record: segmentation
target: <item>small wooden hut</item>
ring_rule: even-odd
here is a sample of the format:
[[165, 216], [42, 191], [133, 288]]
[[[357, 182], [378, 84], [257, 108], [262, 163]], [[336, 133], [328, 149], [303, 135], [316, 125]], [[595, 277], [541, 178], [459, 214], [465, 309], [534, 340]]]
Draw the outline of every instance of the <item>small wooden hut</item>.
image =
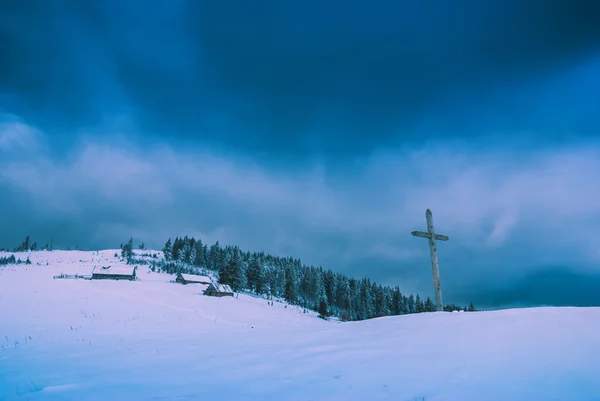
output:
[[204, 292], [204, 295], [217, 297], [232, 296], [234, 295], [232, 290], [230, 286], [228, 285], [211, 283], [208, 287]]
[[175, 281], [178, 283], [186, 285], [189, 284], [205, 284], [207, 285], [212, 283], [212, 281], [209, 277], [205, 276], [195, 275], [191, 274], [187, 274], [179, 273]]
[[102, 279], [107, 280], [127, 280], [132, 281], [136, 280], [136, 266], [126, 265], [120, 266], [105, 266], [95, 267], [93, 270], [91, 280], [98, 280]]

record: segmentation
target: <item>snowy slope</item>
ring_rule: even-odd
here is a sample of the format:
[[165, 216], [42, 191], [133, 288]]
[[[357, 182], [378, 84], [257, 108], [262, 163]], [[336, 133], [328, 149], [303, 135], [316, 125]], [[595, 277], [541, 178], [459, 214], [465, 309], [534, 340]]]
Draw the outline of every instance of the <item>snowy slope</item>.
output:
[[[600, 400], [600, 308], [541, 308], [471, 313], [434, 313], [384, 318], [352, 323], [327, 322], [294, 308], [241, 294], [238, 298], [213, 298], [200, 295], [199, 286], [172, 284], [173, 276], [148, 272], [145, 266], [138, 271], [139, 281], [52, 280], [53, 274], [91, 274], [94, 265], [117, 262], [113, 250], [96, 252], [61, 251], [29, 253], [33, 265], [0, 266], [0, 400], [202, 400], [217, 397], [221, 400], [370, 400], [386, 399], [403, 401], [480, 400]], [[28, 254], [17, 254], [24, 260]]]

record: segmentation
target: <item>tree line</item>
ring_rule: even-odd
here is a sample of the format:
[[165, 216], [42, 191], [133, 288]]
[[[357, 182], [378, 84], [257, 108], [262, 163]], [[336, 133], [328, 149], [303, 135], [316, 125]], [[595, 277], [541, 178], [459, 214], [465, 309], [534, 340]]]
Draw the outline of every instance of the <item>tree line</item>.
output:
[[7, 257], [0, 257], [0, 266], [12, 264], [24, 264], [29, 265], [32, 263], [31, 262], [28, 256], [25, 261], [23, 261], [19, 258], [20, 259], [16, 259], [14, 255], [11, 255]]
[[[38, 248], [38, 245], [36, 241], [31, 241], [30, 236], [26, 236], [26, 237], [22, 243], [16, 247], [12, 249], [12, 252], [24, 252], [42, 250], [52, 250], [52, 246], [47, 244], [42, 247], [43, 248]], [[4, 251], [9, 252], [10, 250], [8, 249], [0, 248], [0, 251]]]
[[[168, 239], [163, 249], [164, 261], [153, 262], [151, 268], [173, 274], [184, 273], [196, 273], [203, 268], [218, 273], [218, 283], [230, 285], [235, 292], [248, 291], [268, 298], [282, 298], [291, 304], [314, 310], [325, 316], [336, 316], [344, 320], [362, 320], [377, 317], [436, 311], [435, 305], [428, 296], [425, 300], [418, 295], [402, 293], [399, 287], [382, 286], [366, 277], [358, 279], [325, 268], [303, 265], [300, 259], [289, 257], [279, 257], [259, 252], [244, 252], [236, 246], [221, 246], [218, 241], [213, 245], [209, 246], [192, 237], [186, 236], [182, 238]], [[467, 308], [453, 304], [445, 305], [444, 311], [462, 310], [467, 311], [476, 311], [472, 303]], [[132, 243], [128, 242], [123, 256], [131, 256]]]

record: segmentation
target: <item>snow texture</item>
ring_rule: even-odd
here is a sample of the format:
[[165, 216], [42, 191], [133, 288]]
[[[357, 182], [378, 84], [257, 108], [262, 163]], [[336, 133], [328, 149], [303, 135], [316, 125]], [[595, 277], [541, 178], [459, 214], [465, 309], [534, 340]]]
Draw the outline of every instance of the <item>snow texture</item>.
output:
[[52, 279], [58, 275], [89, 275], [95, 265], [120, 265], [112, 250], [95, 252], [65, 251], [19, 253], [18, 258], [30, 257], [33, 265], [11, 265], [0, 268], [0, 400], [249, 400], [291, 400], [503, 401], [600, 400], [600, 308], [539, 308], [469, 313], [432, 313], [398, 316], [348, 323], [326, 321], [295, 307], [245, 294], [221, 298], [202, 296], [197, 287], [172, 284], [173, 276], [150, 272], [146, 265], [138, 268], [138, 281]]

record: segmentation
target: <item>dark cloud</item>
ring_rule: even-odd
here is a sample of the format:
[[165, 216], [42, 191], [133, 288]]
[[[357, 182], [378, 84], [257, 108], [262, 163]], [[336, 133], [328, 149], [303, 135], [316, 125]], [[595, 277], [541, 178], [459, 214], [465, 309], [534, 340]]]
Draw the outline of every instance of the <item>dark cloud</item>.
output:
[[345, 149], [362, 146], [374, 137], [383, 140], [397, 132], [392, 128], [406, 129], [419, 118], [437, 111], [439, 119], [449, 117], [440, 107], [440, 102], [457, 101], [465, 108], [471, 107], [472, 97], [483, 94], [499, 85], [510, 85], [551, 71], [585, 57], [600, 44], [600, 6], [593, 2], [542, 1], [534, 2], [503, 1], [485, 3], [474, 1], [444, 2], [435, 1], [413, 2], [305, 2], [282, 6], [275, 1], [262, 8], [250, 3], [224, 1], [198, 4], [197, 9], [189, 14], [194, 23], [200, 57], [212, 67], [215, 85], [241, 95], [273, 139], [290, 130], [299, 134], [294, 145], [304, 145], [301, 135], [316, 129], [325, 134], [321, 145], [332, 151], [339, 146]]
[[[44, 124], [50, 130], [63, 133], [66, 127], [96, 126], [106, 116], [124, 114], [135, 117], [143, 132], [220, 143], [258, 152], [306, 153], [323, 152], [329, 157], [358, 153], [397, 139], [398, 131], [405, 140], [410, 140], [415, 123], [432, 115], [448, 133], [474, 134], [472, 118], [483, 97], [496, 88], [520, 84], [534, 77], [540, 78], [586, 59], [600, 44], [600, 3], [592, 1], [461, 1], [381, 2], [351, 1], [283, 3], [273, 1], [247, 2], [237, 0], [154, 2], [78, 2], [64, 1], [51, 3], [40, 1], [3, 2], [0, 33], [3, 61], [0, 66], [0, 107]], [[497, 110], [495, 129], [514, 128], [514, 121], [503, 117], [507, 111]], [[500, 105], [507, 106], [512, 102], [511, 95], [501, 96]], [[499, 109], [497, 100], [488, 107]], [[522, 121], [524, 116], [506, 115]]]
[[77, 127], [91, 123], [100, 115], [113, 112], [115, 103], [120, 101], [108, 68], [111, 54], [98, 47], [98, 41], [91, 37], [85, 21], [81, 19], [72, 4], [65, 2], [22, 1], [3, 2], [0, 17], [0, 43], [3, 61], [0, 65], [0, 92], [5, 93], [6, 100], [0, 107], [7, 111], [28, 116], [44, 122], [44, 127], [50, 130], [55, 128], [59, 131], [67, 127]]

